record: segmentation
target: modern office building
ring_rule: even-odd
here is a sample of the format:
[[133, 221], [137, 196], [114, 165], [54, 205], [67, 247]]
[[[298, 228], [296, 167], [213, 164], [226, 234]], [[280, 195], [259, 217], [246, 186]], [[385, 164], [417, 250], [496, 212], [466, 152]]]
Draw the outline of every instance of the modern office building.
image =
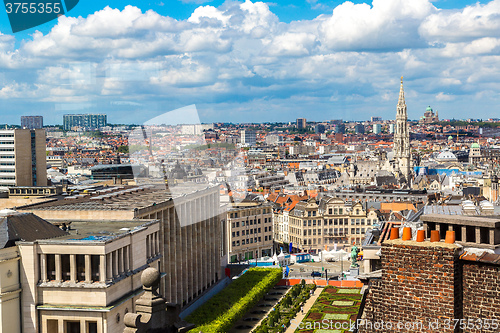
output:
[[107, 125], [107, 114], [67, 114], [63, 116], [63, 126], [64, 130], [71, 130], [77, 128], [83, 130], [96, 130]]
[[365, 130], [365, 128], [363, 124], [356, 124], [355, 127], [355, 133], [358, 134], [364, 134]]
[[32, 129], [42, 129], [43, 127], [43, 117], [41, 116], [21, 116], [21, 128]]
[[297, 129], [305, 129], [306, 127], [306, 118], [297, 118], [296, 121], [296, 125]]
[[29, 130], [31, 129], [14, 129], [10, 130], [0, 130], [0, 186], [47, 186], [46, 157], [46, 140], [45, 131], [42, 129]]
[[326, 128], [324, 124], [316, 124], [314, 128], [316, 134], [319, 134], [324, 133]]
[[373, 124], [373, 133], [376, 134], [380, 134], [382, 130], [382, 128], [381, 124]]
[[382, 121], [382, 117], [372, 116], [371, 118], [371, 122], [378, 122]]
[[249, 146], [254, 146], [256, 143], [256, 132], [252, 130], [241, 130], [240, 133], [240, 140], [242, 145]]
[[337, 123], [335, 124], [334, 133], [337, 134], [345, 134], [345, 124], [343, 123]]

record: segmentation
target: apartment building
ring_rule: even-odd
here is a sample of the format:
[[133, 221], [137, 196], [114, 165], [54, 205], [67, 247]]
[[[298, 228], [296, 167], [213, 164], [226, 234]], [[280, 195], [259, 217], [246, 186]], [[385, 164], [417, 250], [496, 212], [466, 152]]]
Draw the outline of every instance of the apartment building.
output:
[[13, 129], [9, 130], [0, 130], [0, 186], [47, 186], [46, 155], [46, 140], [45, 131], [42, 129], [29, 130], [31, 129]]
[[272, 208], [271, 204], [261, 201], [253, 201], [248, 198], [237, 204], [233, 204], [231, 209], [227, 210], [227, 220], [229, 261], [234, 263], [240, 261], [254, 259], [272, 255], [273, 241], [273, 237]]
[[375, 211], [367, 211], [360, 202], [346, 202], [339, 198], [326, 196], [319, 200], [313, 198], [291, 203], [284, 208], [276, 210], [273, 218], [276, 232], [274, 236], [277, 242], [291, 243], [294, 251], [317, 253], [324, 249], [331, 249], [336, 245], [342, 247], [347, 247], [353, 244], [360, 245], [365, 233], [379, 220]]

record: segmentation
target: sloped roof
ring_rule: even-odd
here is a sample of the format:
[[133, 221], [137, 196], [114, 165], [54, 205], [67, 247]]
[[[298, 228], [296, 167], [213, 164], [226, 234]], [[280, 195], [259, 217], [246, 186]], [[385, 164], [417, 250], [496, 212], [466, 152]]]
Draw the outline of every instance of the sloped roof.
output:
[[16, 241], [32, 241], [57, 237], [67, 235], [68, 233], [35, 215], [31, 213], [15, 213], [0, 217], [0, 229], [2, 230], [0, 233], [0, 245], [2, 248], [14, 246]]

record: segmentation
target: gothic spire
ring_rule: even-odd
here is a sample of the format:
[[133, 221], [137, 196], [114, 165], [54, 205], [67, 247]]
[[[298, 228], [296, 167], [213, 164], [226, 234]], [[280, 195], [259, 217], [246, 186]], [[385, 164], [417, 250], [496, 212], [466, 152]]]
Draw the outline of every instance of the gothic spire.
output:
[[403, 84], [403, 76], [401, 76], [401, 82], [399, 96], [398, 105], [405, 105], [404, 91]]

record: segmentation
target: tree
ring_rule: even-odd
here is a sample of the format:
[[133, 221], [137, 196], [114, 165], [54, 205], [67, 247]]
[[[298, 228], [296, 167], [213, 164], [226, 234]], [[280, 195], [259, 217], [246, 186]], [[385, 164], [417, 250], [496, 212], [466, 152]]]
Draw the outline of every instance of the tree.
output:
[[119, 147], [118, 147], [117, 151], [120, 153], [127, 154], [129, 153], [129, 147], [127, 145], [123, 145]]

